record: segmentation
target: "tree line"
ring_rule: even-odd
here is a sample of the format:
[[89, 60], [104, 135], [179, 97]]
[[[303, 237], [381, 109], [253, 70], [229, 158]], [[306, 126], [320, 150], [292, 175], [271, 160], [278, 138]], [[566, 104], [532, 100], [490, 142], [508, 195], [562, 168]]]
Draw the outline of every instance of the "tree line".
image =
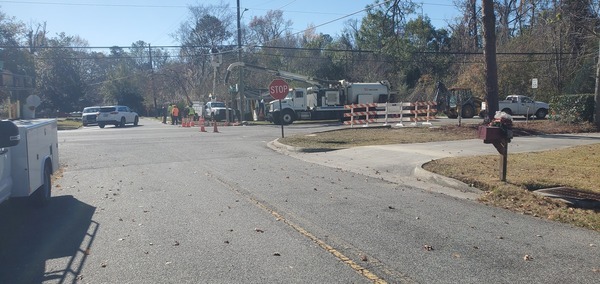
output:
[[[456, 0], [452, 2], [461, 13], [444, 27], [433, 27], [430, 17], [420, 12], [420, 3], [406, 0], [376, 0], [365, 8], [364, 17], [359, 20], [346, 20], [341, 31], [334, 35], [318, 33], [313, 25], [300, 32], [292, 32], [293, 21], [285, 18], [282, 10], [271, 10], [242, 24], [238, 44], [237, 10], [229, 4], [192, 6], [188, 8], [188, 17], [172, 34], [179, 46], [154, 46], [142, 40], [135, 41], [128, 47], [92, 48], [81, 36], [62, 33], [52, 36], [45, 30], [45, 23], [26, 24], [0, 11], [0, 56], [3, 66], [0, 100], [23, 100], [32, 93], [42, 98], [41, 112], [46, 113], [78, 111], [89, 105], [118, 104], [128, 105], [144, 115], [156, 115], [159, 108], [166, 103], [188, 104], [188, 100], [207, 101], [210, 95], [239, 104], [236, 83], [240, 81], [235, 72], [227, 85], [222, 82], [228, 64], [239, 60], [241, 46], [241, 59], [247, 63], [328, 80], [344, 80], [355, 82], [389, 81], [397, 94], [397, 101], [432, 100], [436, 81], [451, 86], [471, 88], [477, 96], [484, 98], [486, 91], [484, 66], [481, 0]], [[562, 94], [594, 93], [599, 43], [598, 33], [600, 5], [598, 0], [495, 0], [499, 96], [526, 94], [545, 101]], [[273, 75], [253, 72], [243, 72], [244, 98], [263, 94]], [[223, 62], [214, 70], [215, 51]], [[532, 89], [532, 79], [538, 79], [538, 89]]]

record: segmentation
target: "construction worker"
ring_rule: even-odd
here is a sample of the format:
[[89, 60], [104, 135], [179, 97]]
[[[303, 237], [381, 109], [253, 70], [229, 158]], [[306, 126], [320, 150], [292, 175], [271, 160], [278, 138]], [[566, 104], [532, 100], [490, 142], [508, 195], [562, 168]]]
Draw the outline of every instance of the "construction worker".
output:
[[186, 127], [187, 126], [189, 121], [188, 120], [188, 116], [189, 110], [187, 104], [180, 112], [180, 114], [181, 118], [182, 118], [180, 122], [181, 122], [182, 126]]
[[172, 110], [171, 115], [172, 121], [172, 125], [177, 125], [179, 120], [179, 110], [177, 106], [177, 105], [174, 104]]
[[173, 124], [172, 113], [172, 111], [173, 105], [171, 104], [168, 105], [167, 113], [165, 113], [165, 116], [167, 116], [171, 117], [171, 124]]
[[193, 109], [193, 105], [190, 105], [188, 111], [188, 120], [189, 118], [188, 124], [191, 124], [195, 119], [195, 117], [196, 113], [194, 107]]

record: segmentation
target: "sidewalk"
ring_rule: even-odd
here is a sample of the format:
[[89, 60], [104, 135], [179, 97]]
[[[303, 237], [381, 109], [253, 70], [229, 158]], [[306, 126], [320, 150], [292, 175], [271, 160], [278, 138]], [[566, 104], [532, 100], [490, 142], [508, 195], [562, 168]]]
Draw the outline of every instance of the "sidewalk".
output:
[[[435, 174], [421, 169], [423, 164], [432, 160], [449, 157], [485, 155], [498, 155], [493, 145], [484, 143], [478, 139], [469, 140], [405, 144], [366, 146], [327, 152], [305, 153], [301, 149], [281, 144], [276, 140], [270, 143], [270, 147], [293, 157], [309, 162], [340, 169], [391, 182], [440, 193], [455, 197], [474, 200], [478, 198], [482, 191], [456, 180]], [[517, 137], [512, 140], [508, 147], [508, 153], [534, 152], [565, 148], [580, 145], [600, 143], [600, 133], [586, 133], [584, 134], [569, 134]]]

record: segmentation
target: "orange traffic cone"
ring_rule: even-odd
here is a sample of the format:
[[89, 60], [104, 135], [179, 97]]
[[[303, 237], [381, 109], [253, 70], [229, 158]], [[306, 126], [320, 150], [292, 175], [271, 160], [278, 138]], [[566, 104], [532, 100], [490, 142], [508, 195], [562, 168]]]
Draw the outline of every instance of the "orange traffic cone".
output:
[[213, 121], [214, 128], [213, 131], [214, 133], [218, 133], [219, 132], [217, 128], [217, 124], [216, 121]]
[[194, 127], [195, 125], [193, 120], [191, 120], [190, 123], [189, 127], [190, 125], [190, 127]]
[[199, 122], [200, 128], [200, 132], [208, 132], [205, 129], [205, 123], [204, 118], [201, 118]]

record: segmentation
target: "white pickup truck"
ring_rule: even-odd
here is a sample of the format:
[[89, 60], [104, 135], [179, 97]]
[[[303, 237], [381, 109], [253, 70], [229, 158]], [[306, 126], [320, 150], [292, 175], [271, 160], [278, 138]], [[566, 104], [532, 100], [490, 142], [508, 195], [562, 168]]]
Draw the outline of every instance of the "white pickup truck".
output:
[[549, 108], [549, 104], [543, 102], [535, 101], [530, 98], [526, 96], [518, 95], [511, 95], [507, 96], [505, 100], [499, 102], [499, 110], [504, 112], [510, 115], [522, 115], [528, 117], [535, 115], [539, 119], [545, 118], [548, 113]]
[[31, 120], [17, 120], [13, 121], [5, 120], [0, 121], [0, 203], [10, 198], [17, 197], [30, 197], [36, 205], [45, 205], [51, 198], [51, 175], [59, 168], [58, 157], [57, 122], [55, 119], [33, 119]]

